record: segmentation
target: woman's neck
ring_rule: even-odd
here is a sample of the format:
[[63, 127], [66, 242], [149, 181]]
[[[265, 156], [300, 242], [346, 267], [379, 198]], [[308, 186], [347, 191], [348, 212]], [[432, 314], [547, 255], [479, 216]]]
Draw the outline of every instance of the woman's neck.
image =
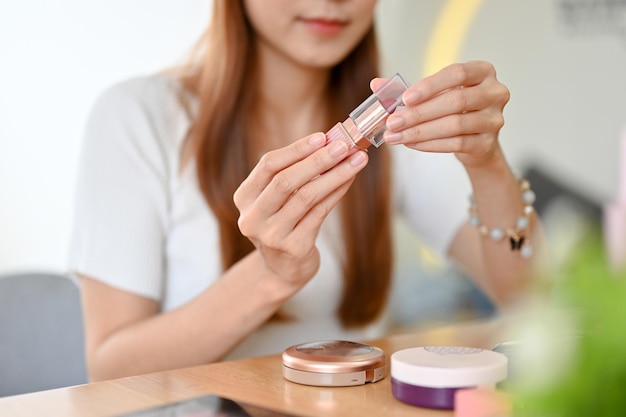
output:
[[268, 144], [269, 147], [283, 146], [313, 132], [326, 129], [327, 101], [326, 95], [328, 79], [330, 74], [329, 69], [309, 68], [297, 65], [290, 61], [276, 57], [270, 53], [261, 53], [258, 68], [259, 101], [256, 106], [260, 122], [264, 131], [271, 139]]

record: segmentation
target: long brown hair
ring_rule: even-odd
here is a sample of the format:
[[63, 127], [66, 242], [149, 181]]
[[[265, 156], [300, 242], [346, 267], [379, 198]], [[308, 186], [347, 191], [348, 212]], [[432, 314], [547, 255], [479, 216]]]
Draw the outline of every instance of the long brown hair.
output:
[[[250, 150], [255, 131], [254, 108], [257, 91], [254, 59], [254, 32], [248, 21], [241, 1], [215, 0], [211, 23], [197, 46], [196, 59], [190, 60], [188, 71], [183, 81], [187, 89], [199, 97], [199, 108], [190, 133], [191, 147], [196, 166], [200, 188], [219, 224], [222, 266], [225, 270], [255, 249], [250, 241], [237, 228], [238, 211], [233, 202], [233, 193], [249, 173], [256, 162]], [[392, 270], [390, 188], [390, 158], [388, 150], [384, 146], [370, 152], [369, 164], [358, 176], [341, 203], [343, 232], [346, 249], [343, 298], [337, 315], [345, 327], [364, 325], [376, 319], [386, 303]], [[344, 120], [348, 113], [372, 92], [368, 88], [370, 79], [378, 75], [378, 53], [375, 32], [373, 26], [364, 38], [345, 60], [332, 68], [328, 90], [328, 127], [338, 121]]]

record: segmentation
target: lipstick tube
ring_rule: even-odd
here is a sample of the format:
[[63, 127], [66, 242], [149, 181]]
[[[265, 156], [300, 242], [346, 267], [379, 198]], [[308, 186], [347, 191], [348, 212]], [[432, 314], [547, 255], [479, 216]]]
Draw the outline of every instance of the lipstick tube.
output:
[[326, 133], [328, 143], [337, 140], [344, 140], [350, 148], [365, 150], [372, 145], [379, 147], [383, 142], [383, 135], [386, 130], [386, 118], [402, 105], [402, 95], [409, 86], [400, 74], [395, 74], [380, 88], [370, 96], [351, 112], [346, 120], [335, 125]]

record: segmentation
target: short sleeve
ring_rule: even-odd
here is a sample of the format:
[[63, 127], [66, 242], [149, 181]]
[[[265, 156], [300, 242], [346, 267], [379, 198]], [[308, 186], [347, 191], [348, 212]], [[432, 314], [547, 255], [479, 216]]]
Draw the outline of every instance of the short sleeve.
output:
[[462, 165], [453, 154], [429, 153], [412, 150], [398, 145], [392, 149], [394, 181], [394, 203], [397, 209], [414, 229], [419, 239], [442, 257], [447, 257], [448, 251], [453, 239], [461, 226], [467, 219], [468, 198], [471, 192], [471, 185], [468, 177]]
[[78, 178], [75, 196], [75, 218], [69, 257], [69, 266], [72, 273], [80, 273], [121, 289], [156, 300], [161, 300], [164, 286], [164, 244], [168, 221], [168, 150], [159, 136], [160, 128], [158, 114], [151, 110], [155, 103], [147, 99], [155, 93], [149, 82], [138, 80], [129, 80], [109, 88], [96, 101], [90, 113], [86, 126], [78, 171]]

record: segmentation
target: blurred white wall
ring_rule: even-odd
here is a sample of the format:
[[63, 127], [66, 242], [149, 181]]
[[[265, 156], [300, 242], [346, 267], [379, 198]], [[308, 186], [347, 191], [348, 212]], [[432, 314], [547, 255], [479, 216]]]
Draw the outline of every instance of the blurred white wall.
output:
[[[77, 158], [86, 114], [98, 93], [109, 84], [129, 76], [155, 71], [180, 59], [202, 30], [208, 18], [210, 0], [46, 0], [3, 0], [0, 4], [0, 273], [34, 269], [63, 270], [71, 224], [73, 191]], [[485, 59], [495, 63], [500, 79], [511, 89], [512, 97], [505, 114], [507, 122], [500, 138], [514, 168], [521, 169], [531, 162], [537, 162], [561, 180], [600, 202], [613, 197], [618, 185], [618, 140], [622, 127], [626, 125], [626, 7], [623, 2], [590, 0], [380, 0], [379, 19], [386, 73], [400, 72], [411, 81], [417, 81], [433, 61], [427, 50], [433, 44], [445, 50], [445, 42], [457, 42], [460, 48], [455, 56], [458, 60]], [[462, 31], [459, 20], [441, 18], [447, 5], [467, 8], [470, 3], [476, 6], [475, 14], [451, 14], [455, 18], [471, 17]], [[433, 41], [433, 33], [443, 27], [448, 39]], [[614, 7], [613, 13], [605, 14], [602, 8]]]
[[[501, 133], [501, 142], [512, 164], [520, 170], [531, 163], [538, 163], [559, 181], [572, 186], [600, 203], [616, 195], [618, 184], [618, 144], [622, 129], [626, 127], [626, 2], [607, 0], [499, 0], [398, 1], [389, 0], [386, 4], [382, 33], [385, 44], [397, 43], [399, 49], [387, 53], [389, 69], [403, 71], [412, 82], [424, 75], [426, 50], [446, 3], [465, 7], [469, 4], [479, 4], [477, 12], [466, 32], [457, 59], [462, 60], [484, 59], [494, 63], [500, 80], [511, 89], [511, 100], [505, 110], [506, 124]], [[463, 13], [449, 21], [450, 42], [456, 41], [454, 28], [462, 23]]]
[[0, 5], [0, 273], [34, 269], [63, 270], [71, 225], [73, 190], [82, 131], [87, 113], [96, 96], [108, 85], [126, 77], [155, 71], [178, 61], [200, 34], [208, 19], [210, 0], [45, 0], [1, 0]]

